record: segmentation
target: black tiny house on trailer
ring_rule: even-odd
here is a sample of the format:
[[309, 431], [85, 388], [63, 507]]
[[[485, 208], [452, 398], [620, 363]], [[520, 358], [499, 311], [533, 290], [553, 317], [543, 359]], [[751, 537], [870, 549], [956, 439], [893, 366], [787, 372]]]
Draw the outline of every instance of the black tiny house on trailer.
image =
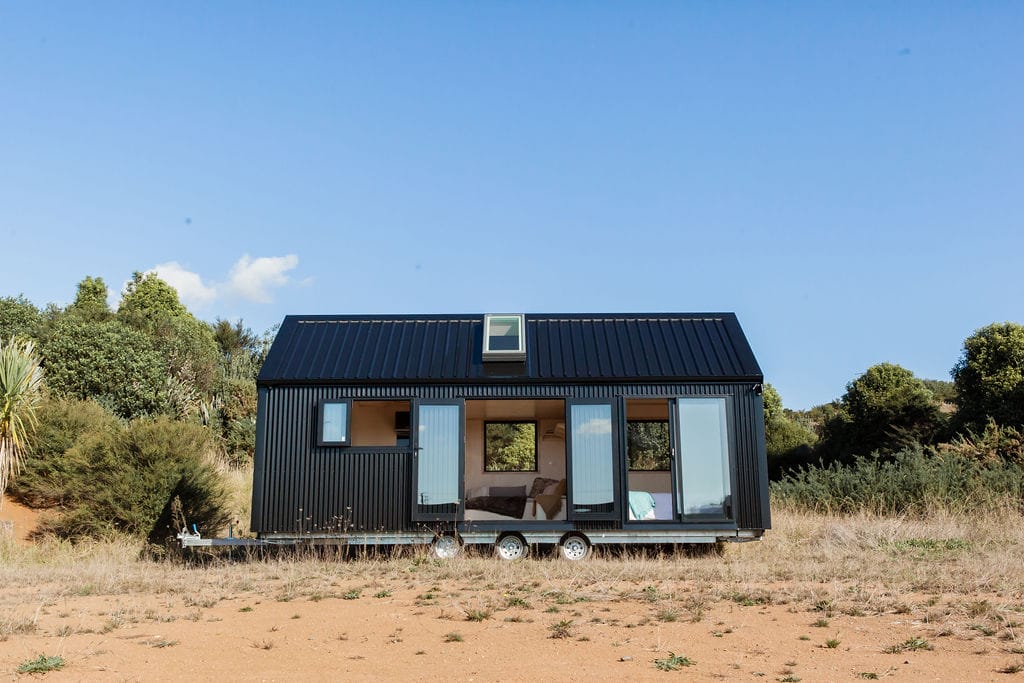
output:
[[578, 559], [595, 543], [698, 543], [759, 539], [770, 525], [760, 369], [734, 314], [729, 313], [663, 314], [523, 314], [427, 316], [286, 316], [259, 376], [252, 529], [269, 542], [301, 539], [348, 544], [432, 543], [439, 556], [456, 552], [461, 542], [494, 544], [502, 558], [520, 557], [531, 544], [556, 543], [567, 558]]

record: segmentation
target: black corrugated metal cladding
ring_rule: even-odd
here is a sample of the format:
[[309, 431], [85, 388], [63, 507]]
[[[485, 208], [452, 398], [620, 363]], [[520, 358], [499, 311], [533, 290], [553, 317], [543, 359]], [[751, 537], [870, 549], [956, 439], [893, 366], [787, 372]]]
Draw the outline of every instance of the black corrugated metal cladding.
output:
[[316, 408], [321, 401], [340, 398], [366, 399], [457, 398], [549, 398], [658, 397], [708, 395], [731, 396], [731, 426], [736, 475], [733, 497], [737, 524], [741, 529], [764, 529], [770, 527], [761, 399], [750, 382], [686, 384], [607, 384], [453, 385], [407, 386], [381, 385], [343, 386], [278, 386], [261, 388], [252, 516], [253, 530], [262, 533], [399, 530], [416, 528], [410, 520], [411, 478], [409, 451], [399, 450], [317, 447], [315, 443]]

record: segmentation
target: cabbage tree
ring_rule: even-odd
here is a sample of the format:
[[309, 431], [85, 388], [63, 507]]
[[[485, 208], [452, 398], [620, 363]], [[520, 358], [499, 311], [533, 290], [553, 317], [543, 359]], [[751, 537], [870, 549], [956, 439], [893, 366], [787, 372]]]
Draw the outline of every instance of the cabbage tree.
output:
[[13, 337], [5, 343], [0, 340], [0, 507], [9, 478], [18, 472], [29, 435], [36, 425], [36, 412], [42, 397], [43, 373], [31, 342], [18, 342]]

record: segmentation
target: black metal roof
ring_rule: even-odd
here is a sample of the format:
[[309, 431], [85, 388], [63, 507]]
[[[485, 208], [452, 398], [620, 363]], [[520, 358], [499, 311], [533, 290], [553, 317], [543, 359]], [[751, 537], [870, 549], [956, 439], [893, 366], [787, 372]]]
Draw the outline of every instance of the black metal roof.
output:
[[258, 377], [259, 384], [334, 383], [400, 383], [515, 382], [672, 381], [740, 380], [763, 381], [762, 373], [734, 313], [637, 313], [629, 314], [526, 314], [527, 356], [525, 363], [481, 361], [483, 315], [286, 316]]

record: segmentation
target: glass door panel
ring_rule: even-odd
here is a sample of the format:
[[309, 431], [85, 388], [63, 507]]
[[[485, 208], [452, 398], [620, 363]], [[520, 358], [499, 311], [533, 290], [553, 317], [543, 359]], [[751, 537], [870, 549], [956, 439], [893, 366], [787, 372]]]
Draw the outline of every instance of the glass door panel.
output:
[[419, 402], [416, 407], [414, 474], [413, 520], [455, 520], [459, 511], [460, 487], [463, 478], [464, 448], [464, 408], [461, 402]]
[[570, 457], [569, 501], [571, 518], [613, 519], [617, 517], [616, 493], [618, 486], [618, 474], [615, 444], [613, 405], [609, 402], [583, 402], [571, 401], [569, 409], [570, 435], [569, 445]]
[[678, 457], [681, 482], [679, 507], [686, 516], [703, 515], [719, 517], [731, 515], [730, 462], [726, 398], [678, 398], [677, 403], [677, 427], [679, 442]]

